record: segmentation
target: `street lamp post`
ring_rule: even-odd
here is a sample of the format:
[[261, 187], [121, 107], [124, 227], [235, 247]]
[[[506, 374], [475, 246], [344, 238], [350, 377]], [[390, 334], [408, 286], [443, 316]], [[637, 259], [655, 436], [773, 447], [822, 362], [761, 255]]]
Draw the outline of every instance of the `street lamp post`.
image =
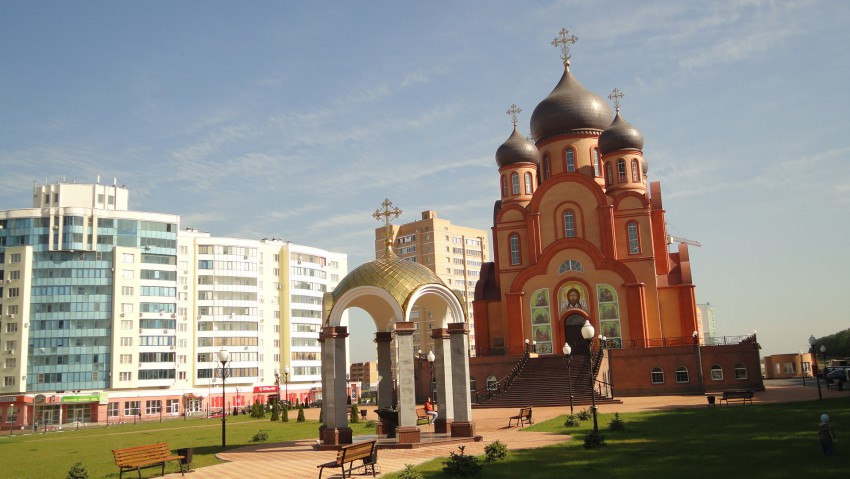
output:
[[229, 352], [224, 347], [217, 353], [221, 366], [222, 390], [222, 448], [226, 448], [226, 420], [225, 397], [226, 364], [229, 360]]
[[567, 373], [569, 396], [570, 414], [573, 415], [573, 396], [571, 382], [571, 347], [566, 341], [562, 349], [563, 353], [566, 356], [568, 373]]
[[595, 330], [587, 319], [581, 329], [582, 336], [587, 342], [590, 359], [590, 388], [592, 405], [591, 407], [593, 416], [594, 428], [594, 434], [598, 434], [598, 429], [597, 414], [595, 402], [595, 380], [593, 372], [593, 341]]
[[288, 412], [289, 407], [288, 386], [288, 382], [290, 373], [290, 369], [288, 365], [284, 369], [285, 391], [285, 399], [286, 401], [285, 406]]
[[805, 388], [806, 384], [806, 377], [804, 367], [803, 355], [803, 351], [799, 350], [800, 361], [801, 369], [802, 384]]
[[434, 389], [434, 363], [436, 358], [434, 352], [430, 349], [427, 358], [430, 368], [430, 377], [429, 390], [432, 400], [437, 401], [436, 395]]
[[[814, 369], [813, 371], [815, 378], [818, 390], [819, 400], [822, 400], [822, 393], [819, 380], [818, 370], [816, 362], [817, 355], [816, 344], [817, 340], [812, 334], [808, 340], [811, 347], [811, 351], [814, 365]], [[822, 346], [822, 352], [826, 353], [825, 352], [825, 346]]]

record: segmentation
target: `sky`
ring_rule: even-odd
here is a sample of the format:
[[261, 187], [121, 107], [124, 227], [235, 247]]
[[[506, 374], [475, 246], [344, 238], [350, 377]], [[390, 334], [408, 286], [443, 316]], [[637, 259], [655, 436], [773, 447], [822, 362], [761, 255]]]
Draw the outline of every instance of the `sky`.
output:
[[[559, 49], [550, 44], [563, 27], [579, 38], [571, 49], [573, 74], [585, 87], [605, 98], [614, 87], [623, 92], [621, 115], [644, 133], [649, 181], [660, 181], [670, 234], [702, 242], [690, 252], [698, 303], [713, 304], [720, 335], [758, 334], [763, 356], [806, 349], [808, 337], [833, 334], [850, 326], [848, 307], [835, 304], [850, 288], [850, 145], [847, 116], [850, 79], [850, 1], [538, 1], [525, 3], [502, 0], [406, 2], [184, 1], [0, 1], [0, 209], [28, 208], [34, 183], [116, 181], [128, 187], [132, 210], [179, 214], [183, 223], [214, 235], [257, 239], [275, 237], [348, 254], [350, 270], [374, 258], [374, 212], [387, 197], [404, 212], [398, 222], [414, 221], [427, 209], [456, 224], [489, 230], [499, 189], [495, 152], [513, 130], [507, 110], [513, 103], [520, 107], [518, 128], [528, 136], [530, 112], [553, 90], [563, 71]], [[375, 326], [352, 320], [352, 338], [370, 338]]]

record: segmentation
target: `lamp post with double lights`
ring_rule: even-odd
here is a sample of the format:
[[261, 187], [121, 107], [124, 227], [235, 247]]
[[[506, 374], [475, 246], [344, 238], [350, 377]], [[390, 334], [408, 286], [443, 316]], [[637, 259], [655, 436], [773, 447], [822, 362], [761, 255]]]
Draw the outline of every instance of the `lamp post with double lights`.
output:
[[562, 351], [566, 358], [567, 363], [568, 375], [567, 373], [569, 396], [570, 414], [573, 415], [573, 396], [571, 382], [571, 348], [569, 344], [565, 341]]
[[427, 359], [430, 367], [430, 377], [429, 388], [430, 396], [432, 400], [436, 401], [436, 395], [434, 389], [434, 382], [435, 378], [434, 377], [435, 373], [434, 368], [435, 359], [436, 359], [434, 352], [431, 349], [427, 355]]
[[225, 387], [226, 377], [227, 375], [226, 364], [229, 360], [229, 352], [224, 347], [216, 354], [221, 364], [222, 394], [222, 448], [226, 448], [226, 422]]
[[[812, 334], [808, 341], [811, 347], [810, 350], [811, 351], [814, 365], [813, 374], [815, 378], [818, 390], [819, 400], [822, 400], [822, 393], [819, 380], [819, 370], [816, 359], [817, 357], [817, 351], [816, 346], [817, 340]], [[821, 350], [825, 358], [825, 346], [821, 346]]]
[[289, 407], [288, 386], [288, 382], [290, 373], [290, 369], [288, 365], [284, 369], [285, 392], [285, 396], [286, 400], [285, 406], [288, 412]]
[[591, 407], [593, 415], [594, 433], [598, 435], [598, 427], [597, 414], [595, 402], [595, 379], [593, 371], [593, 342], [595, 330], [587, 319], [581, 329], [582, 337], [586, 340], [590, 359], [589, 376], [590, 374], [590, 390], [592, 403]]

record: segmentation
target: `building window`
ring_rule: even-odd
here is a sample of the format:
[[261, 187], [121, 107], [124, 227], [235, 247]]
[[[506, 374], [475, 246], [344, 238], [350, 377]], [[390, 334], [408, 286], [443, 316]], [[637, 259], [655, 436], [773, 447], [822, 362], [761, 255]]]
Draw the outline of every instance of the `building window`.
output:
[[502, 187], [502, 198], [507, 197], [508, 193], [507, 180], [506, 176], [502, 175], [501, 179]]
[[605, 164], [605, 182], [606, 186], [610, 186], [612, 183], [612, 167], [610, 163], [611, 162], [609, 162]]
[[565, 237], [570, 238], [574, 238], [576, 235], [574, 212], [572, 210], [568, 210], [564, 212], [564, 219]]
[[575, 151], [571, 148], [568, 148], [565, 152], [565, 165], [566, 171], [571, 173], [576, 171]]
[[519, 173], [515, 172], [511, 174], [511, 190], [513, 195], [517, 195], [520, 194], [520, 188]]
[[140, 412], [140, 401], [125, 401], [124, 416], [129, 416], [138, 415]]
[[8, 296], [9, 298], [18, 297], [20, 296], [20, 289], [18, 288], [9, 288], [8, 291]]
[[4, 379], [4, 386], [15, 386], [16, 384], [16, 377], [14, 376], [5, 376]]
[[618, 159], [617, 163], [618, 173], [618, 181], [621, 182], [625, 182], [626, 180], [626, 168], [625, 161], [621, 158], [622, 159]]
[[743, 380], [748, 378], [747, 369], [745, 365], [740, 363], [739, 363], [735, 365], [735, 379], [739, 380]]
[[132, 372], [120, 372], [119, 375], [119, 380], [122, 381], [131, 381], [132, 379]]
[[637, 159], [633, 159], [631, 160], [632, 172], [632, 182], [639, 183], [641, 182], [640, 177], [640, 167], [639, 163]]
[[20, 263], [21, 261], [21, 254], [19, 253], [13, 253], [11, 254], [10, 255], [10, 263]]
[[520, 240], [518, 234], [512, 234], [509, 236], [510, 256], [510, 261], [511, 265], [516, 265], [520, 264], [521, 260], [520, 251]]
[[134, 277], [133, 270], [122, 270], [122, 279], [128, 280], [132, 280]]
[[639, 254], [640, 252], [639, 229], [638, 224], [632, 221], [627, 224], [627, 230], [629, 245], [629, 254]]
[[711, 379], [715, 381], [722, 381], [723, 379], [723, 371], [721, 366], [716, 364], [712, 365], [710, 373]]
[[654, 368], [651, 372], [651, 380], [652, 384], [663, 384], [664, 382], [664, 374], [662, 369], [660, 368]]
[[146, 403], [146, 414], [149, 415], [159, 414], [161, 409], [161, 400], [147, 400]]
[[532, 175], [530, 172], [526, 172], [525, 175], [525, 193], [529, 195], [533, 193], [533, 190]]
[[600, 161], [600, 157], [598, 148], [594, 148], [592, 151], [592, 159], [594, 172], [595, 176], [602, 176], [602, 170]]
[[545, 154], [543, 160], [543, 170], [544, 180], [550, 178], [551, 176], [551, 162], [548, 154]]
[[133, 263], [134, 261], [134, 255], [130, 253], [125, 253], [122, 255], [123, 263]]
[[688, 383], [689, 381], [689, 376], [687, 368], [683, 366], [680, 366], [676, 371], [676, 382], [679, 383]]

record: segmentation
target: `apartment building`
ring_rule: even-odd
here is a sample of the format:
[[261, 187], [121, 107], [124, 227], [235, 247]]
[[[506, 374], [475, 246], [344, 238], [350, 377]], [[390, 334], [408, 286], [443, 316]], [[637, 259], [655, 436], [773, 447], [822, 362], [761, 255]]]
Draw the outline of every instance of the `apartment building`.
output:
[[[400, 225], [391, 225], [393, 250], [402, 259], [419, 263], [430, 269], [458, 294], [467, 310], [471, 331], [474, 331], [474, 320], [472, 304], [476, 284], [478, 280], [482, 263], [490, 261], [490, 251], [487, 231], [453, 224], [450, 220], [438, 218], [436, 210], [422, 211], [420, 220]], [[431, 328], [436, 326], [438, 318], [434, 318], [427, 310], [418, 310], [413, 312], [413, 319], [416, 323], [417, 331], [414, 335], [414, 348], [425, 353], [432, 349]], [[383, 226], [375, 229], [375, 245], [376, 259], [383, 256], [387, 228]], [[470, 334], [470, 353], [475, 356], [475, 341], [474, 334]]]
[[[180, 229], [180, 216], [128, 210], [129, 190], [115, 185], [60, 183], [34, 187], [32, 208], [0, 211], [0, 425], [21, 425], [119, 421], [131, 416], [198, 414], [221, 407], [243, 407], [284, 390], [298, 402], [314, 400], [321, 396], [318, 334], [321, 326], [322, 297], [347, 273], [347, 256], [276, 239], [257, 240], [216, 237], [192, 228]], [[224, 397], [221, 393], [222, 368], [217, 355], [222, 348], [229, 352]]]

